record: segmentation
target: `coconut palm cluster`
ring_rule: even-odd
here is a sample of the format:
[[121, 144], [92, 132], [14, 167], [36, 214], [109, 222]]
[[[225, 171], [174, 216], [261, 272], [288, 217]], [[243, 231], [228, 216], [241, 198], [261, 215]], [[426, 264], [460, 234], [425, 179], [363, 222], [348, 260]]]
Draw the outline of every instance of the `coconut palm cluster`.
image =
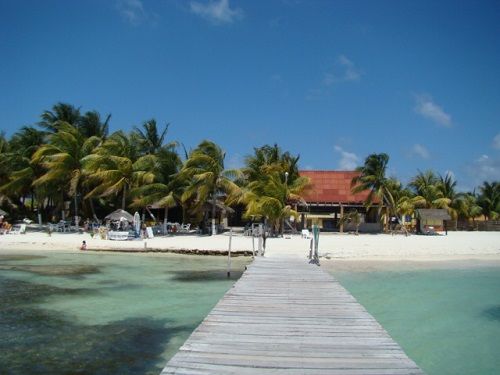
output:
[[36, 213], [41, 213], [44, 218], [58, 220], [65, 209], [75, 216], [97, 219], [114, 209], [139, 209], [153, 206], [165, 209], [165, 217], [169, 208], [180, 207], [183, 221], [198, 224], [211, 216], [213, 228], [217, 207], [240, 206], [244, 217], [266, 221], [273, 231], [278, 231], [284, 218], [297, 215], [297, 205], [303, 202], [301, 194], [308, 185], [308, 179], [299, 176], [298, 167], [299, 156], [282, 151], [278, 145], [266, 145], [254, 149], [254, 154], [247, 157], [243, 168], [230, 170], [225, 167], [226, 155], [220, 146], [206, 139], [189, 152], [181, 144], [167, 139], [169, 124], [161, 126], [153, 118], [127, 132], [121, 130], [109, 134], [110, 115], [102, 116], [96, 111], [84, 112], [70, 104], [58, 103], [50, 110], [42, 112], [38, 124], [23, 127], [8, 139], [0, 135], [0, 205], [9, 210], [13, 216], [35, 218]]
[[499, 181], [485, 182], [479, 187], [477, 192], [458, 192], [456, 188], [457, 182], [449, 172], [443, 176], [437, 174], [431, 170], [419, 171], [405, 187], [397, 178], [387, 176], [387, 167], [390, 157], [385, 153], [369, 155], [365, 160], [364, 165], [356, 169], [361, 173], [352, 180], [353, 192], [358, 192], [366, 190], [370, 191], [365, 203], [369, 207], [375, 202], [383, 202], [377, 206], [379, 216], [395, 216], [400, 218], [405, 215], [413, 215], [416, 208], [439, 208], [448, 210], [452, 219], [473, 220], [481, 215], [488, 220], [497, 220], [500, 215], [500, 185]]

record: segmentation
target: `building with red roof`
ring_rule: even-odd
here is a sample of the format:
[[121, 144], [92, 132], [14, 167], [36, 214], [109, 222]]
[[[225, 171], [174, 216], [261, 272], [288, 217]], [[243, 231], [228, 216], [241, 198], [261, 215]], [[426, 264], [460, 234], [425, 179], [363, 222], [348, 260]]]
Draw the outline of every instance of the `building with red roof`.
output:
[[[369, 232], [375, 232], [381, 229], [380, 223], [377, 222], [376, 207], [380, 203], [377, 201], [372, 202], [373, 207], [367, 210], [364, 203], [369, 195], [369, 191], [364, 191], [354, 194], [351, 188], [353, 178], [360, 174], [356, 171], [311, 170], [302, 170], [299, 174], [310, 179], [310, 186], [302, 195], [308, 206], [302, 209], [301, 216], [302, 225], [309, 228], [314, 224], [318, 225], [323, 231], [343, 231], [344, 227], [339, 225], [339, 220], [342, 215], [350, 210], [355, 209], [362, 215], [362, 223], [360, 227], [360, 231]], [[350, 229], [348, 225], [345, 229]]]

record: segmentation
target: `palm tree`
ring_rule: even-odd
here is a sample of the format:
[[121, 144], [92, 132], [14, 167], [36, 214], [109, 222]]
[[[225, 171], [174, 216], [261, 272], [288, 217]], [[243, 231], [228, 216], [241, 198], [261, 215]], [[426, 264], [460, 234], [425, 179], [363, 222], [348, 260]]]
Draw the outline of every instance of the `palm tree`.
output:
[[302, 177], [297, 178], [292, 182], [283, 181], [282, 173], [273, 170], [273, 172], [261, 175], [261, 177], [248, 183], [243, 189], [241, 195], [237, 197], [237, 201], [246, 204], [245, 217], [253, 217], [264, 218], [269, 225], [274, 234], [280, 225], [283, 230], [283, 224], [284, 218], [293, 216], [297, 218], [298, 214], [295, 208], [298, 204], [306, 204], [300, 194], [306, 189], [310, 182], [308, 178]]
[[79, 122], [79, 130], [84, 136], [88, 138], [94, 136], [98, 137], [103, 141], [107, 138], [109, 130], [109, 122], [111, 118], [111, 114], [108, 114], [104, 120], [102, 121], [100, 113], [96, 111], [87, 111], [84, 115], [80, 117]]
[[[360, 174], [352, 179], [351, 184], [351, 189], [353, 193], [357, 193], [368, 190], [370, 191], [364, 203], [367, 208], [371, 207], [376, 200], [380, 202], [378, 206], [378, 216], [380, 221], [383, 207], [386, 206], [387, 214], [390, 212], [394, 212], [395, 202], [390, 190], [390, 181], [385, 175], [389, 158], [388, 154], [383, 153], [379, 154], [371, 154], [366, 158], [363, 166], [356, 169]], [[387, 228], [388, 221], [386, 221], [386, 230]]]
[[254, 154], [246, 157], [245, 162], [245, 166], [242, 171], [247, 181], [254, 181], [260, 179], [262, 175], [272, 172], [280, 172], [283, 179], [288, 172], [287, 181], [292, 184], [299, 176], [298, 169], [298, 162], [300, 158], [300, 155], [296, 156], [291, 155], [289, 152], [282, 152], [281, 148], [276, 144], [272, 145], [274, 146], [266, 145], [258, 148], [254, 148]]
[[185, 184], [180, 183], [180, 179], [176, 177], [182, 165], [182, 163], [175, 149], [169, 146], [163, 146], [154, 156], [154, 164], [151, 169], [155, 177], [152, 183], [139, 186], [135, 188], [130, 193], [135, 198], [131, 206], [137, 208], [144, 207], [149, 205], [156, 204], [165, 209], [164, 221], [166, 225], [168, 214], [168, 209], [181, 203], [181, 197]]
[[[11, 165], [9, 159], [9, 144], [5, 136], [4, 132], [0, 132], [0, 186], [4, 186], [9, 180], [9, 176], [11, 173]], [[0, 189], [0, 204], [3, 204], [5, 202], [10, 202], [10, 200], [4, 190], [5, 189]]]
[[46, 133], [30, 126], [25, 126], [13, 135], [9, 143], [9, 152], [3, 155], [3, 161], [7, 163], [10, 167], [10, 172], [8, 176], [1, 185], [0, 190], [10, 196], [23, 200], [27, 195], [31, 195], [31, 207], [33, 212], [35, 196], [37, 197], [38, 203], [40, 203], [42, 190], [33, 187], [32, 182], [41, 176], [44, 172], [41, 165], [32, 161], [32, 156], [45, 141]]
[[167, 124], [161, 133], [159, 133], [156, 121], [154, 118], [143, 123], [142, 129], [135, 127], [134, 128], [133, 136], [140, 147], [140, 151], [144, 154], [155, 154], [161, 150], [165, 146], [168, 150], [177, 146], [177, 142], [172, 142], [166, 145], [164, 145], [165, 138], [167, 134], [168, 130], [170, 124]]
[[83, 178], [83, 165], [82, 160], [87, 156], [98, 146], [101, 141], [98, 137], [85, 138], [76, 127], [66, 122], [59, 122], [54, 124], [58, 130], [49, 136], [49, 142], [43, 145], [33, 154], [32, 159], [34, 163], [40, 163], [47, 171], [33, 182], [34, 186], [40, 186], [48, 183], [59, 184], [62, 188], [61, 193], [65, 193], [74, 198], [75, 216], [76, 225], [78, 225], [78, 206], [77, 197], [82, 185]]
[[478, 201], [478, 205], [482, 208], [482, 212], [488, 220], [495, 220], [500, 214], [500, 182], [495, 182], [489, 183], [485, 181], [480, 188], [480, 193]]
[[402, 217], [406, 215], [412, 215], [414, 211], [416, 202], [415, 195], [410, 189], [404, 188], [401, 182], [395, 178], [392, 177], [387, 180], [387, 187], [390, 193], [394, 200], [395, 205], [393, 214], [399, 217], [399, 218], [402, 223]]
[[468, 220], [472, 219], [475, 228], [475, 218], [481, 215], [482, 209], [477, 203], [477, 198], [475, 192], [472, 193], [466, 193], [461, 195], [460, 198], [461, 202], [459, 214], [461, 216]]
[[418, 171], [420, 172], [411, 181], [409, 185], [412, 189], [413, 188], [418, 198], [415, 198], [417, 207], [428, 208], [444, 208], [448, 209], [451, 202], [449, 198], [445, 197], [443, 192], [448, 192], [454, 187], [451, 181], [451, 176], [448, 176], [448, 181], [443, 181], [452, 186], [444, 186], [441, 182], [439, 178], [433, 171], [429, 170], [425, 172]]
[[439, 175], [439, 180], [437, 183], [437, 188], [443, 197], [449, 201], [441, 201], [441, 205], [448, 209], [448, 211], [453, 220], [456, 220], [458, 216], [458, 212], [461, 204], [460, 199], [460, 194], [456, 192], [456, 188], [457, 182], [449, 172], [444, 177]]
[[56, 132], [58, 129], [58, 124], [65, 122], [70, 124], [77, 128], [78, 128], [80, 124], [81, 116], [79, 108], [77, 108], [70, 104], [59, 102], [53, 106], [51, 111], [49, 110], [44, 111], [41, 115], [41, 120], [38, 125], [47, 130], [51, 132]]
[[121, 207], [125, 210], [129, 191], [135, 186], [142, 184], [149, 184], [153, 182], [155, 177], [153, 171], [156, 160], [153, 155], [140, 156], [137, 144], [134, 143], [132, 137], [127, 136], [124, 132], [119, 131], [114, 133], [100, 146], [91, 154], [85, 157], [83, 161], [86, 175], [88, 175], [90, 183], [94, 183], [94, 188], [87, 194], [85, 198], [96, 197], [107, 197], [120, 194], [122, 195]]
[[339, 226], [348, 223], [353, 223], [355, 226], [356, 230], [355, 234], [358, 235], [359, 233], [359, 227], [361, 223], [361, 215], [356, 209], [352, 209], [341, 217], [338, 224]]
[[239, 191], [239, 187], [232, 181], [239, 176], [239, 171], [233, 170], [225, 170], [224, 166], [225, 152], [217, 145], [213, 141], [204, 140], [190, 154], [183, 167], [180, 173], [181, 178], [187, 178], [191, 183], [184, 192], [182, 196], [182, 202], [195, 199], [195, 208], [201, 208], [205, 202], [211, 201], [212, 205], [212, 235], [216, 234], [216, 227], [215, 220], [217, 199], [224, 194], [231, 196]]

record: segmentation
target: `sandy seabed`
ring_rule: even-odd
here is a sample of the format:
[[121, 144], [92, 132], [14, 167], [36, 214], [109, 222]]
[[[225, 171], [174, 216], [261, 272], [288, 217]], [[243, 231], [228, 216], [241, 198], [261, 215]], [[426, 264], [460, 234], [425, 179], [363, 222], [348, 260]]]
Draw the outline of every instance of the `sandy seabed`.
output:
[[[363, 234], [358, 235], [321, 233], [319, 243], [319, 251], [323, 259], [346, 260], [366, 260], [389, 261], [414, 260], [419, 261], [471, 259], [500, 260], [500, 232], [449, 232], [448, 235], [426, 236], [419, 235]], [[0, 235], [0, 252], [9, 250], [77, 251], [85, 239], [89, 251], [131, 251], [135, 252], [158, 251], [203, 254], [226, 254], [229, 246], [229, 234], [224, 234], [213, 236], [183, 235], [160, 237], [145, 240], [119, 241], [103, 240], [96, 237], [92, 238], [89, 234], [63, 233], [54, 233], [50, 236], [43, 232], [30, 232], [20, 235]], [[302, 238], [298, 234], [282, 238], [267, 238], [266, 256], [273, 257], [279, 256], [305, 258], [309, 254], [310, 239]], [[252, 238], [235, 234], [232, 238], [232, 250], [235, 255], [249, 255], [253, 251]], [[257, 247], [257, 238], [254, 245]]]

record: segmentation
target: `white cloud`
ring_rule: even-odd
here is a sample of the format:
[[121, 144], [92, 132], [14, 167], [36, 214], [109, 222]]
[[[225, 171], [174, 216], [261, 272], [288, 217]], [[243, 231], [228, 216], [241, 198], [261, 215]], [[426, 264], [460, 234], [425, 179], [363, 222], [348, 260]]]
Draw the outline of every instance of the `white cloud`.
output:
[[231, 23], [243, 16], [243, 12], [240, 8], [231, 9], [229, 4], [229, 0], [225, 0], [213, 1], [212, 0], [207, 3], [202, 3], [195, 1], [190, 2], [190, 8], [191, 12], [202, 17], [215, 24]]
[[452, 127], [452, 122], [451, 115], [445, 112], [440, 106], [433, 102], [432, 98], [428, 95], [416, 95], [415, 98], [416, 102], [415, 109], [416, 112], [425, 118], [429, 119], [438, 124], [447, 127]]
[[354, 63], [350, 60], [344, 55], [340, 55], [338, 59], [339, 64], [345, 68], [344, 75], [344, 77], [343, 77], [345, 81], [358, 81], [361, 77], [361, 72], [355, 67]]
[[472, 178], [473, 186], [478, 186], [484, 181], [496, 181], [500, 180], [500, 158], [493, 158], [485, 154], [483, 154], [466, 167], [468, 173]]
[[500, 133], [498, 133], [493, 139], [493, 146], [495, 149], [499, 149], [500, 151]]
[[116, 6], [119, 12], [125, 20], [135, 26], [140, 24], [145, 21], [148, 17], [141, 0], [117, 0]]
[[350, 82], [359, 81], [361, 78], [362, 72], [357, 68], [353, 62], [344, 55], [340, 55], [331, 71], [324, 74], [323, 81], [324, 86], [331, 86], [336, 83], [343, 82]]
[[356, 154], [349, 152], [345, 151], [341, 146], [335, 145], [334, 147], [335, 151], [339, 153], [341, 155], [341, 159], [339, 161], [338, 165], [339, 169], [344, 170], [354, 170], [359, 164], [360, 159]]
[[429, 152], [425, 146], [419, 144], [415, 144], [412, 148], [411, 150], [411, 154], [414, 155], [418, 156], [423, 159], [427, 159], [430, 157], [430, 153]]

